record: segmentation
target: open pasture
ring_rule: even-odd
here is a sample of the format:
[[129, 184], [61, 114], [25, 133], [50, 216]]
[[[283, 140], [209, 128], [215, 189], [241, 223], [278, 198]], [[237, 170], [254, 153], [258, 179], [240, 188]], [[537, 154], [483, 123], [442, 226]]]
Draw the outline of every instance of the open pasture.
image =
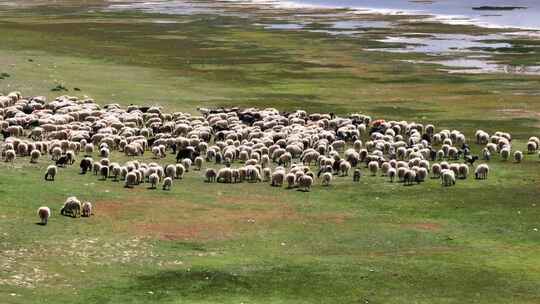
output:
[[[527, 153], [527, 138], [540, 135], [538, 76], [491, 74], [448, 74], [435, 65], [419, 65], [401, 60], [423, 60], [426, 55], [372, 52], [362, 49], [386, 47], [375, 40], [398, 31], [484, 34], [495, 29], [403, 22], [401, 27], [371, 30], [358, 39], [308, 32], [266, 30], [252, 24], [287, 15], [282, 12], [266, 12], [246, 18], [215, 15], [170, 15], [101, 11], [104, 1], [73, 2], [60, 0], [55, 7], [22, 6], [0, 9], [0, 73], [8, 73], [0, 79], [0, 93], [20, 91], [26, 96], [46, 96], [49, 102], [62, 94], [93, 97], [101, 106], [110, 103], [163, 106], [165, 112], [180, 111], [197, 115], [196, 107], [274, 107], [281, 111], [332, 112], [342, 117], [358, 112], [380, 119], [434, 124], [437, 131], [459, 129], [466, 137], [472, 154], [481, 156], [482, 145], [475, 144], [475, 130], [509, 132], [512, 136], [512, 151], [524, 151], [523, 162], [503, 161], [496, 152], [489, 161], [476, 161], [490, 165], [488, 180], [475, 180], [473, 166], [468, 178], [443, 188], [440, 179], [427, 178], [425, 182], [410, 186], [370, 172], [362, 162], [359, 166], [363, 174], [358, 184], [349, 177], [334, 176], [329, 187], [316, 178], [309, 192], [270, 186], [270, 182], [206, 183], [204, 173], [208, 166], [220, 170], [224, 165], [205, 161], [201, 171], [191, 169], [181, 180], [174, 180], [170, 191], [148, 189], [148, 182], [127, 190], [123, 181], [102, 180], [91, 172], [81, 175], [79, 165], [84, 153], [77, 154], [75, 164], [59, 169], [54, 181], [44, 181], [45, 170], [54, 162], [45, 152], [34, 165], [27, 156], [0, 165], [0, 303], [450, 303], [538, 303], [540, 299], [539, 156]], [[59, 215], [66, 197], [74, 195], [94, 205], [94, 215], [87, 218], [73, 218]], [[527, 51], [496, 54], [501, 61], [519, 63], [535, 61], [535, 40], [525, 38], [512, 42]], [[133, 159], [165, 165], [177, 162], [169, 148], [164, 158], [154, 159], [150, 149], [144, 155], [129, 157], [113, 148], [109, 159], [122, 165]], [[38, 225], [37, 208], [46, 205], [53, 212], [46, 226]], [[91, 154], [94, 161], [100, 160], [97, 150]], [[318, 167], [311, 163], [310, 170], [316, 175]], [[399, 22], [400, 16], [387, 17], [390, 21]], [[233, 169], [243, 165], [237, 160], [232, 165]], [[367, 133], [359, 139], [369, 141]]]

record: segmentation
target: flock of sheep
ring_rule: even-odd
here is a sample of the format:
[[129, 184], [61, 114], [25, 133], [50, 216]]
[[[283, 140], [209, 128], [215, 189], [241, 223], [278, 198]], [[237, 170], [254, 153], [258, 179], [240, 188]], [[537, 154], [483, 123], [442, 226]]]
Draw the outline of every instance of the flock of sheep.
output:
[[[475, 179], [487, 179], [490, 170], [486, 163], [474, 166], [475, 160], [489, 161], [495, 153], [503, 160], [513, 159], [520, 163], [525, 155], [520, 151], [512, 151], [512, 136], [504, 132], [487, 133], [478, 129], [474, 142], [482, 147], [480, 155], [473, 155], [465, 135], [457, 130], [436, 130], [434, 125], [402, 121], [373, 120], [368, 116], [359, 113], [340, 118], [332, 113], [309, 114], [301, 110], [283, 114], [275, 109], [199, 109], [201, 115], [197, 116], [182, 112], [166, 113], [159, 107], [130, 105], [126, 109], [117, 104], [99, 105], [92, 100], [62, 95], [50, 103], [43, 97], [23, 97], [18, 91], [0, 97], [0, 130], [4, 138], [0, 148], [3, 159], [7, 162], [13, 162], [19, 157], [29, 157], [31, 163], [35, 163], [46, 154], [54, 163], [47, 167], [44, 180], [54, 181], [60, 167], [71, 166], [78, 159], [82, 175], [91, 172], [104, 180], [123, 181], [128, 189], [147, 182], [152, 190], [161, 184], [162, 190], [170, 190], [175, 179], [183, 179], [185, 172], [204, 170], [205, 182], [237, 183], [242, 182], [267, 182], [276, 187], [284, 186], [309, 191], [316, 180], [328, 187], [337, 176], [343, 177], [351, 175], [353, 182], [358, 182], [363, 174], [363, 166], [371, 176], [384, 175], [391, 182], [398, 181], [407, 185], [420, 184], [430, 177], [440, 179], [443, 186], [454, 186], [457, 179], [467, 179], [473, 167]], [[69, 197], [63, 209], [65, 215], [91, 215], [92, 204], [81, 204], [75, 197]], [[540, 146], [539, 137], [531, 137], [527, 144], [527, 153], [537, 153]], [[122, 164], [111, 160], [113, 150], [122, 153], [130, 159]], [[41, 207], [37, 212], [45, 225], [51, 212], [48, 207]], [[169, 153], [176, 155], [175, 162], [162, 166], [157, 161], [165, 161]], [[150, 152], [156, 161], [148, 163], [136, 159]]]

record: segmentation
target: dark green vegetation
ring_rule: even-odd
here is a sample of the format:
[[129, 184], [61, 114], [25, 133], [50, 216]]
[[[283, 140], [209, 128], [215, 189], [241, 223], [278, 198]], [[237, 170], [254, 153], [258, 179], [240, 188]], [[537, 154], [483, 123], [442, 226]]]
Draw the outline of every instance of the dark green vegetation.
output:
[[[329, 189], [316, 185], [310, 193], [273, 188], [265, 184], [207, 185], [199, 172], [189, 172], [185, 180], [176, 181], [171, 192], [138, 188], [127, 190], [119, 183], [98, 181], [94, 175], [78, 175], [77, 166], [61, 170], [55, 182], [43, 182], [44, 169], [50, 161], [43, 158], [38, 165], [28, 165], [28, 159], [18, 159], [14, 165], [0, 164], [0, 303], [443, 303], [540, 303], [540, 234], [539, 169], [538, 155], [527, 155], [524, 163], [501, 162], [496, 156], [490, 163], [492, 173], [487, 181], [460, 180], [455, 187], [442, 188], [436, 179], [411, 188], [389, 183], [384, 178], [366, 176], [356, 185], [348, 178], [339, 178]], [[410, 23], [394, 29], [375, 29], [356, 39], [293, 31], [268, 31], [250, 24], [267, 21], [283, 12], [258, 13], [247, 19], [212, 15], [172, 16], [93, 12], [71, 1], [69, 6], [3, 9], [0, 24], [0, 72], [11, 75], [0, 80], [0, 91], [20, 90], [26, 95], [47, 95], [49, 99], [61, 94], [88, 95], [103, 103], [158, 103], [170, 110], [194, 111], [197, 106], [239, 105], [340, 113], [363, 112], [378, 117], [433, 122], [438, 127], [458, 128], [471, 137], [475, 129], [510, 131], [515, 136], [514, 149], [524, 150], [526, 137], [539, 134], [538, 77], [502, 75], [463, 75], [440, 72], [437, 66], [412, 64], [400, 61], [422, 59], [423, 55], [368, 52], [361, 49], [384, 47], [374, 40], [391, 33], [408, 30], [423, 33], [483, 33], [489, 30], [458, 26]], [[94, 202], [96, 215], [88, 219], [72, 219], [58, 215], [60, 206], [69, 194]], [[48, 205], [54, 213], [46, 227], [38, 226], [35, 212], [40, 205]], [[535, 56], [514, 54], [498, 54], [510, 62], [525, 56], [530, 62]], [[518, 44], [525, 47], [536, 44], [522, 39]], [[125, 161], [125, 157], [114, 154], [113, 161]], [[152, 23], [157, 20], [171, 20], [179, 23]], [[63, 92], [50, 91], [61, 84]]]

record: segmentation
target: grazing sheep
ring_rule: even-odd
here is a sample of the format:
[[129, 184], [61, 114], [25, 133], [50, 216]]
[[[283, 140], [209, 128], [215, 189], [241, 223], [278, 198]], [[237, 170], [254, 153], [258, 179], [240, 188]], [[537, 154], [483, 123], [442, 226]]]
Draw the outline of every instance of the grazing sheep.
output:
[[163, 181], [163, 185], [162, 189], [165, 190], [170, 190], [173, 182], [173, 179], [170, 177], [166, 177]]
[[441, 182], [442, 186], [451, 186], [455, 185], [456, 181], [454, 172], [453, 171], [448, 169], [444, 169], [441, 173]]
[[229, 168], [222, 168], [218, 171], [217, 178], [217, 182], [220, 183], [232, 183], [232, 170]]
[[381, 166], [381, 176], [386, 176], [388, 174], [388, 170], [389, 170], [391, 166], [389, 162], [384, 162]]
[[57, 161], [62, 155], [63, 150], [59, 147], [54, 147], [51, 151], [52, 159], [53, 161]]
[[287, 188], [291, 188], [295, 187], [296, 183], [296, 179], [297, 179], [295, 174], [293, 173], [288, 173], [285, 178], [287, 183]]
[[405, 167], [399, 167], [395, 170], [397, 170], [397, 175], [399, 182], [404, 182], [405, 180], [405, 175], [408, 169]]
[[503, 161], [507, 161], [509, 159], [510, 153], [510, 149], [508, 147], [504, 147], [506, 148], [501, 149], [500, 154], [500, 156]]
[[162, 150], [157, 146], [153, 146], [151, 152], [152, 150], [152, 154], [153, 154], [155, 159], [158, 159], [163, 157], [162, 154]]
[[199, 156], [194, 159], [195, 170], [200, 171], [202, 168], [204, 162], [204, 158]]
[[207, 182], [214, 182], [216, 181], [217, 173], [214, 168], [207, 168], [205, 172], [206, 183]]
[[150, 189], [156, 189], [156, 185], [158, 184], [160, 179], [158, 174], [157, 173], [153, 173], [148, 176], [148, 181], [150, 184]]
[[37, 213], [40, 219], [40, 224], [43, 225], [47, 225], [48, 220], [51, 215], [51, 212], [49, 207], [43, 206], [38, 209]]
[[185, 172], [189, 172], [190, 166], [191, 168], [192, 163], [191, 159], [187, 158], [186, 158], [182, 160], [181, 163], [184, 166]]
[[11, 149], [5, 151], [5, 162], [14, 162], [16, 158], [16, 154], [15, 150]]
[[491, 157], [491, 153], [489, 149], [488, 148], [484, 148], [482, 151], [482, 159], [485, 160], [489, 161]]
[[341, 161], [339, 167], [341, 174], [341, 176], [348, 176], [351, 168], [351, 164], [347, 161]]
[[424, 182], [428, 175], [428, 173], [427, 169], [423, 167], [418, 167], [416, 171], [416, 180], [418, 183], [423, 182]]
[[536, 152], [538, 148], [538, 144], [534, 141], [529, 141], [527, 144], [527, 150], [529, 154], [532, 154]]
[[272, 174], [271, 181], [271, 186], [280, 187], [282, 186], [285, 178], [285, 172], [282, 170], [277, 170]]
[[515, 151], [513, 157], [514, 155], [514, 159], [516, 163], [520, 163], [523, 159], [523, 153], [520, 151]]
[[185, 165], [180, 164], [176, 164], [176, 179], [183, 179], [184, 175], [184, 174], [186, 170], [184, 166]]
[[486, 164], [482, 164], [478, 166], [475, 171], [475, 178], [478, 179], [487, 179], [489, 171], [489, 166]]
[[440, 164], [435, 163], [435, 164], [432, 165], [431, 170], [434, 179], [435, 178], [440, 178], [441, 172], [442, 172], [442, 168]]
[[389, 178], [390, 182], [394, 182], [394, 180], [397, 174], [397, 170], [394, 168], [390, 168], [387, 173]]
[[72, 217], [76, 217], [80, 216], [81, 212], [81, 203], [76, 197], [72, 196], [67, 198], [65, 203], [61, 210], [60, 214], [66, 216], [68, 215]]
[[39, 158], [41, 157], [41, 152], [38, 150], [32, 150], [30, 154], [31, 158], [30, 163], [37, 163]]
[[86, 172], [92, 168], [93, 161], [91, 158], [87, 157], [85, 158], [83, 158], [80, 162], [81, 174], [86, 174]]
[[327, 186], [329, 186], [333, 178], [333, 177], [332, 173], [328, 172], [324, 172], [326, 173], [323, 173], [321, 179], [322, 177], [322, 185]]
[[55, 177], [58, 171], [58, 169], [55, 165], [51, 165], [47, 167], [46, 172], [44, 179], [47, 181], [50, 180], [50, 181], [54, 181], [55, 179]]
[[360, 169], [359, 170], [358, 168], [354, 170], [353, 177], [353, 182], [359, 182], [361, 178], [361, 174], [362, 176]]
[[407, 169], [404, 175], [404, 185], [409, 186], [414, 184], [415, 181], [416, 183], [416, 173], [414, 170], [410, 169], [408, 171]]
[[113, 168], [110, 170], [114, 181], [118, 181], [118, 177], [121, 176], [122, 169], [119, 165], [110, 166]]
[[266, 182], [270, 181], [272, 176], [272, 172], [270, 168], [263, 168], [263, 181]]
[[305, 174], [301, 176], [298, 181], [298, 185], [301, 190], [305, 192], [309, 192], [313, 183], [313, 178], [310, 176], [306, 174]]
[[102, 166], [100, 162], [94, 162], [92, 167], [93, 173], [94, 175], [98, 175], [100, 173], [101, 167]]
[[372, 176], [376, 176], [377, 172], [379, 168], [379, 165], [377, 161], [372, 161], [368, 163], [369, 172], [370, 171]]
[[82, 217], [91, 217], [89, 216], [93, 215], [93, 207], [91, 203], [87, 201], [82, 204]]
[[173, 178], [177, 178], [177, 168], [175, 164], [171, 165], [167, 165], [165, 168], [165, 176], [168, 177]]
[[469, 168], [467, 164], [460, 164], [458, 168], [458, 178], [462, 179], [466, 179], [468, 176], [469, 172]]
[[133, 171], [128, 173], [127, 172], [125, 179], [125, 187], [128, 188], [132, 188], [133, 186], [138, 184], [138, 179], [137, 174]]
[[109, 167], [107, 166], [101, 166], [100, 171], [101, 178], [102, 180], [106, 180], [108, 178], [109, 174]]
[[94, 145], [91, 143], [87, 143], [84, 147], [85, 156], [91, 156], [93, 154], [94, 150]]

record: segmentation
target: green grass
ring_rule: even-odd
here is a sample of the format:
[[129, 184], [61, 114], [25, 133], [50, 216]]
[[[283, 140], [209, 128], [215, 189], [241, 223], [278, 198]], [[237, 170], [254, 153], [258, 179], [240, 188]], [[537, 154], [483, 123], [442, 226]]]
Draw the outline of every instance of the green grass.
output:
[[[348, 178], [337, 178], [329, 188], [317, 185], [308, 193], [260, 184], [204, 184], [201, 172], [191, 171], [169, 191], [123, 188], [122, 182], [100, 181], [92, 175], [79, 175], [77, 165], [60, 171], [55, 182], [43, 182], [44, 169], [51, 162], [45, 156], [34, 166], [20, 158], [13, 164], [0, 163], [0, 303], [451, 303], [540, 303], [539, 210], [539, 156], [527, 154], [524, 163], [502, 162], [497, 156], [489, 163], [492, 171], [487, 181], [460, 180], [455, 187], [444, 188], [433, 178], [418, 186], [408, 187], [366, 174], [357, 185]], [[405, 63], [399, 60], [426, 59], [420, 54], [368, 52], [361, 49], [383, 46], [374, 40], [396, 32], [480, 34], [495, 31], [468, 27], [403, 22], [402, 28], [372, 30], [357, 38], [327, 36], [319, 33], [265, 30], [250, 25], [286, 12], [258, 13], [247, 19], [207, 15], [169, 16], [128, 13], [88, 13], [75, 2], [64, 5], [2, 11], [0, 25], [0, 70], [0, 92], [19, 90], [26, 95], [46, 95], [50, 100], [60, 94], [89, 95], [100, 103], [159, 104], [171, 111], [195, 112], [197, 106], [252, 106], [340, 113], [361, 112], [377, 117], [435, 123], [438, 128], [461, 129], [470, 139], [477, 128], [512, 132], [514, 149], [525, 150], [526, 138], [540, 133], [538, 77], [502, 75], [451, 75], [437, 70], [437, 66]], [[69, 194], [95, 203], [95, 217], [76, 219], [59, 216], [59, 208]], [[37, 225], [36, 209], [44, 204], [50, 206], [54, 214], [46, 227]], [[500, 54], [502, 61], [531, 60], [532, 55]], [[180, 23], [154, 24], [151, 20], [171, 19]], [[128, 158], [115, 153], [111, 159], [122, 162]], [[50, 91], [60, 83], [68, 92]], [[534, 45], [525, 39], [515, 43], [519, 46]], [[174, 162], [171, 154], [163, 163]], [[88, 3], [100, 7], [101, 0]]]

